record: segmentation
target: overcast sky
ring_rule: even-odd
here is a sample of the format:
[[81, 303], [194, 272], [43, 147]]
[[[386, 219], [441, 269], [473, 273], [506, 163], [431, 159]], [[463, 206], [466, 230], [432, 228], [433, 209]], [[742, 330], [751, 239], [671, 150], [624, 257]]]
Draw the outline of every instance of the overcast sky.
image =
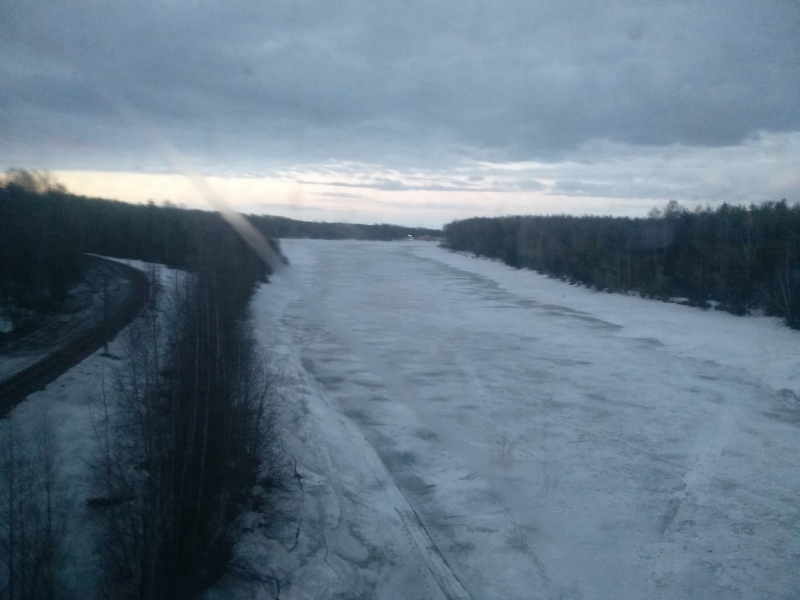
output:
[[183, 1], [179, 0], [0, 0], [0, 168], [52, 169], [72, 191], [136, 201], [167, 200], [201, 206], [201, 201], [159, 148], [167, 142], [241, 210], [310, 219], [435, 225], [472, 215], [570, 213], [643, 215], [672, 198], [686, 204], [800, 199], [800, 3], [796, 0], [687, 2], [401, 0], [388, 1], [272, 0]]

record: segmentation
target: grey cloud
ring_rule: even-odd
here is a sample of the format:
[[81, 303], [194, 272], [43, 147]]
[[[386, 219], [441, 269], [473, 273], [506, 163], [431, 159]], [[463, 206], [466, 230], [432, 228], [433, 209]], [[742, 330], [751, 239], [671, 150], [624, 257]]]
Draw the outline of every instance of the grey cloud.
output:
[[381, 190], [388, 191], [404, 191], [410, 189], [404, 184], [398, 180], [378, 179], [373, 182], [361, 183], [355, 183], [335, 181], [330, 182], [306, 180], [300, 179], [298, 183], [306, 185], [323, 185], [335, 187], [342, 187]]
[[269, 214], [269, 211], [285, 210], [292, 211], [329, 211], [331, 207], [317, 206], [305, 203], [301, 204], [262, 202], [264, 203], [250, 204], [239, 207], [241, 211], [251, 214]]
[[546, 185], [536, 180], [526, 179], [528, 180], [521, 180], [516, 182], [516, 187], [519, 189], [529, 191], [539, 191], [547, 189]]
[[350, 199], [363, 199], [367, 197], [359, 194], [345, 193], [323, 192], [315, 192], [314, 195], [325, 197], [341, 198]]
[[[260, 161], [364, 160], [397, 165], [455, 164], [466, 157], [499, 160], [559, 160], [592, 139], [605, 139], [631, 145], [733, 145], [759, 131], [800, 131], [800, 34], [800, 5], [794, 2], [754, 2], [746, 0], [640, 3], [576, 0], [554, 3], [526, 0], [417, 3], [236, 0], [228, 3], [175, 2], [103, 3], [77, 0], [70, 3], [7, 2], [0, 5], [0, 108], [0, 123], [12, 140], [2, 159], [37, 150], [57, 167], [76, 158], [53, 150], [50, 138], [61, 138], [86, 145], [88, 160], [110, 160], [108, 148], [126, 146], [117, 166], [126, 167], [130, 155], [151, 152], [97, 91], [102, 86], [127, 100], [197, 162], [250, 168]], [[215, 132], [215, 151], [203, 149], [210, 130]], [[378, 189], [406, 189], [400, 182], [385, 181]], [[74, 122], [92, 122], [97, 125], [75, 131]], [[37, 131], [36, 120], [49, 124], [46, 131]]]
[[[475, 211], [478, 207], [474, 204], [462, 203], [427, 202], [425, 203], [412, 205], [415, 212], [436, 211], [460, 212], [468, 214]], [[400, 209], [409, 209], [409, 204], [402, 202], [375, 202], [381, 206]]]
[[576, 180], [559, 180], [551, 187], [550, 192], [553, 194], [575, 196], [604, 197], [615, 197], [619, 196], [621, 186], [604, 183], [595, 183]]
[[489, 188], [480, 188], [467, 186], [449, 185], [445, 185], [432, 183], [420, 184], [407, 184], [398, 180], [382, 178], [378, 178], [370, 182], [346, 182], [334, 181], [330, 182], [322, 181], [298, 180], [298, 183], [309, 185], [321, 185], [339, 187], [369, 189], [385, 191], [455, 191], [485, 191]]

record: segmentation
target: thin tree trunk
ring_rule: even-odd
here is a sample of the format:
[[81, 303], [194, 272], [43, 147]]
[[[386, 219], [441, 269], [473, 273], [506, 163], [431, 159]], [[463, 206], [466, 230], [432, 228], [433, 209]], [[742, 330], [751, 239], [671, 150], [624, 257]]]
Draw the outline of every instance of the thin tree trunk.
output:
[[[197, 498], [194, 525], [194, 536], [197, 536], [201, 511], [205, 480], [205, 464], [208, 440], [208, 430], [212, 389], [212, 377], [207, 373], [206, 399], [203, 429], [203, 438], [199, 472], [199, 482], [197, 492]], [[209, 371], [219, 379], [221, 375], [219, 361], [219, 355], [220, 345], [218, 324], [218, 314], [216, 314], [216, 337], [212, 339], [216, 347], [216, 352], [214, 369]], [[211, 327], [209, 310], [210, 298], [207, 298], [206, 305], [206, 334], [211, 342]], [[219, 381], [216, 392], [221, 393], [219, 386]], [[215, 307], [215, 313], [219, 310]]]

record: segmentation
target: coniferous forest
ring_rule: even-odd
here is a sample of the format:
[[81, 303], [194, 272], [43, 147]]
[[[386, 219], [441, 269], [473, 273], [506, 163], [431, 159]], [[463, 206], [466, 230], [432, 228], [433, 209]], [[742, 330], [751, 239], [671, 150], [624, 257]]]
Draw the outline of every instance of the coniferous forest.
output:
[[741, 315], [756, 310], [784, 318], [789, 327], [800, 328], [800, 205], [779, 201], [747, 206], [724, 205], [690, 212], [672, 200], [663, 210], [655, 210], [646, 218], [547, 216], [516, 216], [459, 220], [444, 226], [445, 245], [454, 250], [471, 252], [500, 260], [513, 267], [532, 269], [551, 276], [613, 292], [631, 291], [659, 299], [684, 298], [687, 303], [706, 308], [712, 306]]

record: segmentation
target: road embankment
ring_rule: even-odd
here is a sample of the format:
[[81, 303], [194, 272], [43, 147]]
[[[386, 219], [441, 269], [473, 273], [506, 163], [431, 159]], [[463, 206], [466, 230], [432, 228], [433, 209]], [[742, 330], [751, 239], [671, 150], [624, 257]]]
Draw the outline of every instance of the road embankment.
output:
[[128, 293], [118, 301], [109, 304], [99, 322], [92, 322], [45, 354], [43, 358], [24, 367], [0, 381], [0, 418], [28, 395], [38, 390], [99, 349], [127, 325], [136, 315], [146, 302], [148, 289], [148, 280], [143, 272], [122, 263], [96, 256], [88, 255], [84, 257], [89, 265], [102, 269], [111, 276], [128, 281]]

